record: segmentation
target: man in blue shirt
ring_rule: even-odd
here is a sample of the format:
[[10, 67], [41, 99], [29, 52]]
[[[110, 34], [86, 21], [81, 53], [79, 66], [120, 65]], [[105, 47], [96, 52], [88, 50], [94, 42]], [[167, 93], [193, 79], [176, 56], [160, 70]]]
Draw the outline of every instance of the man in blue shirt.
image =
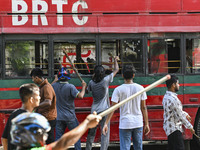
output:
[[[58, 81], [52, 84], [53, 87], [56, 94], [57, 103], [56, 101], [57, 113], [56, 132], [56, 140], [57, 140], [64, 134], [66, 127], [70, 130], [71, 130], [78, 126], [79, 124], [75, 114], [75, 107], [74, 102], [75, 98], [81, 98], [81, 100], [84, 96], [86, 87], [86, 84], [83, 80], [82, 85], [82, 89], [80, 93], [73, 84], [69, 84], [68, 81], [70, 79], [70, 75], [68, 70], [67, 69], [67, 68], [62, 67], [58, 73]], [[81, 148], [81, 143], [80, 138], [75, 145], [75, 149], [78, 150], [82, 149]]]

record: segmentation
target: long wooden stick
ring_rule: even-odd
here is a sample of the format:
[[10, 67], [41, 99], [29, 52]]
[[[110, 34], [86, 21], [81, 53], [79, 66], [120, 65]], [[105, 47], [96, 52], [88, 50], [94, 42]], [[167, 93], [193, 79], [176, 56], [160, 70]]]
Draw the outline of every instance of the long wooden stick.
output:
[[194, 136], [199, 139], [200, 139], [200, 137], [195, 133], [194, 132]]
[[64, 49], [63, 52], [64, 53], [66, 57], [69, 61], [72, 67], [72, 69], [73, 69], [80, 80], [82, 83], [83, 81], [83, 80], [79, 74], [77, 70], [74, 66], [74, 65], [68, 55], [66, 51]]
[[148, 86], [142, 90], [136, 93], [124, 100], [118, 103], [111, 107], [99, 114], [97, 115], [101, 115], [99, 116], [103, 117], [114, 111], [120, 107], [127, 102], [131, 100], [144, 92], [146, 92], [152, 89], [158, 85], [162, 83], [171, 78], [171, 77], [170, 75], [166, 75], [166, 76], [155, 82]]

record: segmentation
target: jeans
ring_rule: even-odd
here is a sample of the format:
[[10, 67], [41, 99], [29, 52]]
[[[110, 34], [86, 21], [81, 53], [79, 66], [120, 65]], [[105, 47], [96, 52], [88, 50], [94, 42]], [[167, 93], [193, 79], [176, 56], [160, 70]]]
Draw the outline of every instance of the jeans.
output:
[[134, 150], [140, 150], [144, 149], [142, 147], [142, 141], [143, 131], [143, 127], [139, 127], [141, 128], [127, 129], [119, 129], [120, 143], [120, 150], [130, 150], [131, 146], [131, 136], [133, 141], [133, 146]]
[[56, 126], [56, 119], [54, 120], [50, 120], [48, 121], [51, 127], [51, 129], [48, 133], [48, 138], [46, 142], [46, 144], [49, 144], [55, 141], [54, 132], [54, 130]]
[[[106, 120], [106, 117], [103, 117], [99, 124], [100, 124], [101, 128], [101, 146], [100, 150], [107, 150], [108, 148], [110, 136], [110, 122], [108, 125], [108, 131], [106, 135], [106, 137], [102, 132], [102, 131], [104, 124]], [[92, 148], [92, 144], [94, 141], [94, 140], [96, 133], [97, 127], [91, 129], [89, 129], [87, 137], [86, 146], [85, 150], [91, 150]]]
[[[61, 120], [57, 120], [56, 125], [56, 140], [57, 140], [65, 133], [65, 129], [68, 128], [70, 130], [71, 130], [78, 126], [79, 124], [78, 120], [77, 119], [76, 117], [74, 120], [67, 121]], [[81, 143], [80, 138], [75, 144], [75, 150], [81, 150]]]

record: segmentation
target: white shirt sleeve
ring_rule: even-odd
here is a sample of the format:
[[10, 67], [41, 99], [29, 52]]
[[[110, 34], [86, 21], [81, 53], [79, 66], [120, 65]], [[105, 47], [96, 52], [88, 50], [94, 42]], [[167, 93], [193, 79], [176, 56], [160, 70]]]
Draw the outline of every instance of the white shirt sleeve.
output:
[[112, 94], [112, 96], [111, 101], [117, 103], [119, 102], [120, 98], [119, 92], [117, 88], [115, 88]]

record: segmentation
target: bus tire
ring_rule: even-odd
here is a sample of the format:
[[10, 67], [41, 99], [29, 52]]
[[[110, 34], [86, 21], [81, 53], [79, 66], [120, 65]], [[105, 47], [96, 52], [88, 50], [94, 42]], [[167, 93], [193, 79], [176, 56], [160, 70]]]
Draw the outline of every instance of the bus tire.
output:
[[[198, 111], [198, 113], [196, 117], [195, 122], [194, 128], [196, 135], [198, 135], [200, 138], [200, 111]], [[196, 142], [199, 147], [200, 147], [200, 139], [193, 135], [193, 138]]]

